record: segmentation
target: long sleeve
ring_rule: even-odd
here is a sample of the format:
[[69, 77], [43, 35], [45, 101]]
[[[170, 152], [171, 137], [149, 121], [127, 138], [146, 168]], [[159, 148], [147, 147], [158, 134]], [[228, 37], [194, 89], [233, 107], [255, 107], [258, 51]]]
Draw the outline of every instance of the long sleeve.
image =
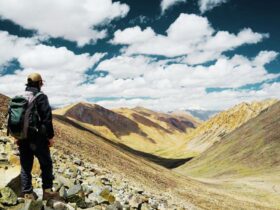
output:
[[46, 127], [46, 130], [47, 138], [50, 139], [54, 137], [54, 132], [52, 120], [52, 112], [51, 107], [49, 103], [48, 98], [45, 94], [42, 94], [38, 96], [36, 100], [38, 113], [41, 119], [41, 123]]

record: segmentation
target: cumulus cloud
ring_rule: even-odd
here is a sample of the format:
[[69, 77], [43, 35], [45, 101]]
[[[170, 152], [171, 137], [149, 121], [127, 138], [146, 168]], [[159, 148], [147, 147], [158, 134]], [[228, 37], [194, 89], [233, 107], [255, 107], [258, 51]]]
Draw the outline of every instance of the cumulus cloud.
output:
[[[12, 50], [9, 50], [9, 56], [6, 60], [13, 58], [18, 60], [23, 70], [18, 70], [13, 74], [0, 75], [0, 92], [9, 96], [13, 96], [23, 92], [27, 75], [35, 71], [41, 74], [46, 82], [46, 92], [50, 94], [51, 103], [56, 104], [65, 104], [70, 103], [76, 100], [83, 100], [84, 97], [80, 88], [81, 84], [87, 80], [85, 72], [99, 61], [104, 55], [103, 53], [97, 53], [93, 55], [89, 55], [88, 53], [80, 54], [75, 54], [64, 47], [57, 48], [52, 46], [48, 46], [41, 44], [32, 42], [28, 42], [24, 39], [14, 36], [5, 33], [6, 38], [5, 42], [6, 46], [10, 46]], [[24, 45], [24, 50], [20, 49]]]
[[38, 42], [34, 39], [26, 38], [22, 38], [8, 34], [8, 32], [4, 31], [0, 31], [0, 67], [8, 62], [13, 59], [17, 57], [25, 52], [35, 45]]
[[129, 55], [134, 54], [161, 55], [169, 57], [184, 56], [187, 63], [192, 64], [198, 64], [217, 59], [222, 53], [236, 48], [245, 44], [254, 44], [269, 36], [268, 34], [262, 34], [254, 32], [248, 28], [242, 29], [238, 34], [233, 34], [226, 31], [215, 31], [212, 27], [207, 18], [193, 14], [181, 14], [169, 27], [166, 32], [167, 35], [156, 34], [153, 29], [149, 27], [143, 30], [138, 26], [116, 31], [113, 39], [110, 43], [117, 44], [127, 45], [123, 50]]
[[71, 41], [75, 41], [81, 46], [92, 41], [93, 42], [106, 36], [106, 30], [97, 30], [96, 27], [109, 22], [117, 18], [125, 17], [129, 10], [128, 5], [117, 2], [112, 2], [112, 0], [66, 0], [68, 1], [60, 0], [42, 0], [38, 1], [34, 0], [28, 0], [24, 1], [18, 0], [0, 0], [0, 17], [11, 20], [25, 28], [37, 30], [40, 35], [55, 37], [61, 37]]
[[[163, 111], [183, 110], [190, 109], [220, 110], [226, 109], [243, 102], [248, 102], [264, 100], [269, 98], [273, 98], [280, 99], [280, 94], [279, 90], [280, 86], [280, 83], [264, 84], [260, 90], [226, 90], [219, 92], [207, 93], [204, 91], [196, 91], [195, 89], [193, 94], [190, 90], [188, 93], [182, 92], [176, 94], [168, 97], [163, 97], [151, 99], [123, 99], [125, 98], [114, 100], [104, 100], [97, 103], [101, 105], [109, 108], [126, 107], [130, 107], [143, 106], [154, 110]], [[177, 102], [180, 101], [180, 103]]]
[[202, 12], [200, 13], [203, 13], [207, 11], [212, 10], [213, 8], [218, 6], [222, 4], [223, 3], [225, 3], [229, 0], [199, 0], [198, 2], [200, 11]]
[[124, 29], [126, 30], [120, 31], [122, 30], [117, 30], [115, 33], [115, 37], [111, 42], [111, 43], [116, 44], [128, 44], [141, 43], [154, 37], [155, 35], [155, 33], [152, 28], [148, 27], [144, 30], [142, 31], [140, 27], [139, 26], [135, 26], [135, 27]]
[[186, 2], [188, 0], [162, 0], [160, 6], [161, 6], [161, 10], [163, 14], [166, 10], [175, 5], [182, 2]]
[[[34, 71], [41, 73], [47, 84], [42, 88], [49, 96], [50, 101], [52, 105], [65, 105], [76, 102], [83, 101], [96, 97], [113, 97], [117, 100], [103, 100], [98, 103], [109, 108], [123, 106], [144, 106], [154, 109], [164, 111], [197, 107], [209, 109], [225, 108], [245, 100], [261, 99], [272, 96], [279, 97], [279, 84], [269, 84], [263, 85], [262, 89], [257, 91], [238, 90], [238, 88], [248, 84], [252, 84], [269, 80], [279, 77], [279, 74], [269, 74], [263, 66], [275, 59], [278, 53], [271, 51], [261, 51], [255, 58], [249, 58], [240, 55], [236, 55], [230, 58], [223, 56], [218, 58], [216, 62], [209, 66], [198, 65], [194, 66], [183, 63], [162, 61], [142, 55], [134, 56], [122, 55], [101, 61], [100, 60], [105, 54], [99, 53], [92, 55], [86, 53], [80, 54], [76, 54], [64, 47], [47, 46], [30, 40], [28, 41], [19, 37], [13, 36], [5, 33], [6, 40], [5, 44], [13, 49], [9, 54], [9, 58], [17, 59], [22, 68], [14, 73], [0, 76], [0, 92], [8, 95], [13, 96], [22, 92], [25, 84], [27, 75]], [[89, 81], [86, 72], [98, 63], [99, 62], [95, 71], [107, 71], [108, 74]], [[231, 89], [215, 93], [207, 93], [206, 89], [216, 87], [229, 88]], [[25, 50], [21, 52], [18, 48], [24, 46]], [[14, 45], [11, 44], [24, 42], [24, 44]]]
[[[241, 87], [250, 84], [259, 83], [277, 78], [280, 74], [271, 74], [266, 71], [264, 65], [276, 58], [277, 53], [273, 51], [261, 51], [256, 57], [251, 59], [240, 55], [236, 55], [230, 58], [224, 56], [219, 58], [215, 63], [209, 66], [198, 65], [194, 66], [179, 63], [171, 64], [166, 63], [142, 56], [120, 56], [102, 61], [98, 66], [96, 70], [106, 70], [109, 74], [105, 77], [99, 78], [91, 85], [87, 87], [88, 94], [96, 97], [109, 96], [119, 97], [121, 99], [115, 100], [104, 100], [97, 103], [109, 107], [113, 107], [126, 106], [130, 107], [137, 106], [146, 106], [153, 109], [164, 111], [179, 109], [183, 109], [187, 107], [198, 107], [208, 109], [225, 108], [240, 102], [244, 100], [263, 99], [267, 97], [276, 97], [280, 96], [274, 92], [269, 92], [269, 85], [262, 87], [266, 90], [253, 91], [243, 90], [237, 90]], [[230, 90], [212, 93], [206, 93], [206, 88], [226, 88]], [[245, 94], [249, 94], [247, 98]]]

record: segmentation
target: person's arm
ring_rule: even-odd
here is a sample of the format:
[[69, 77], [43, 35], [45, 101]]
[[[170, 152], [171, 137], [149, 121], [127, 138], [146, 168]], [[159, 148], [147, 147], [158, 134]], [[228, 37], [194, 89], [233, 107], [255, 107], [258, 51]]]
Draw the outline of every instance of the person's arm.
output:
[[52, 111], [49, 103], [48, 98], [45, 94], [42, 94], [38, 96], [36, 100], [37, 104], [37, 107], [38, 113], [41, 119], [42, 124], [46, 127], [46, 134], [48, 139], [52, 139], [54, 137], [54, 133], [52, 119]]

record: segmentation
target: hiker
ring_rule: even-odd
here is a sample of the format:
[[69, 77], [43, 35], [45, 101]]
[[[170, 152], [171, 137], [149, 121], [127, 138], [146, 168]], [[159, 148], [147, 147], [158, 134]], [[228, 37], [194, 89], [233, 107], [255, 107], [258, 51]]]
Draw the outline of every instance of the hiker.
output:
[[29, 105], [33, 99], [35, 112], [37, 113], [38, 117], [38, 122], [35, 129], [30, 127], [27, 128], [26, 138], [24, 139], [16, 140], [19, 147], [21, 170], [21, 177], [22, 193], [24, 198], [29, 199], [35, 200], [39, 197], [33, 192], [31, 171], [33, 166], [34, 156], [39, 160], [41, 171], [43, 194], [43, 200], [54, 199], [60, 199], [58, 193], [52, 191], [53, 183], [53, 165], [50, 153], [50, 147], [52, 147], [54, 143], [53, 136], [54, 138], [54, 133], [52, 121], [52, 113], [51, 108], [48, 101], [48, 97], [43, 93], [41, 92], [41, 88], [43, 85], [43, 81], [41, 75], [37, 73], [33, 73], [28, 76], [27, 81], [25, 92], [25, 96], [29, 102]]

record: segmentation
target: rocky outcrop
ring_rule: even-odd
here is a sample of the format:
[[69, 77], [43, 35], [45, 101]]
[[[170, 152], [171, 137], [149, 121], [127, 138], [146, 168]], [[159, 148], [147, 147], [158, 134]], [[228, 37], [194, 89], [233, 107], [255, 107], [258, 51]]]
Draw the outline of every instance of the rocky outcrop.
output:
[[4, 95], [0, 94], [0, 129], [3, 129], [3, 123], [5, 123], [5, 114], [7, 113], [8, 107], [9, 97], [8, 97]]

